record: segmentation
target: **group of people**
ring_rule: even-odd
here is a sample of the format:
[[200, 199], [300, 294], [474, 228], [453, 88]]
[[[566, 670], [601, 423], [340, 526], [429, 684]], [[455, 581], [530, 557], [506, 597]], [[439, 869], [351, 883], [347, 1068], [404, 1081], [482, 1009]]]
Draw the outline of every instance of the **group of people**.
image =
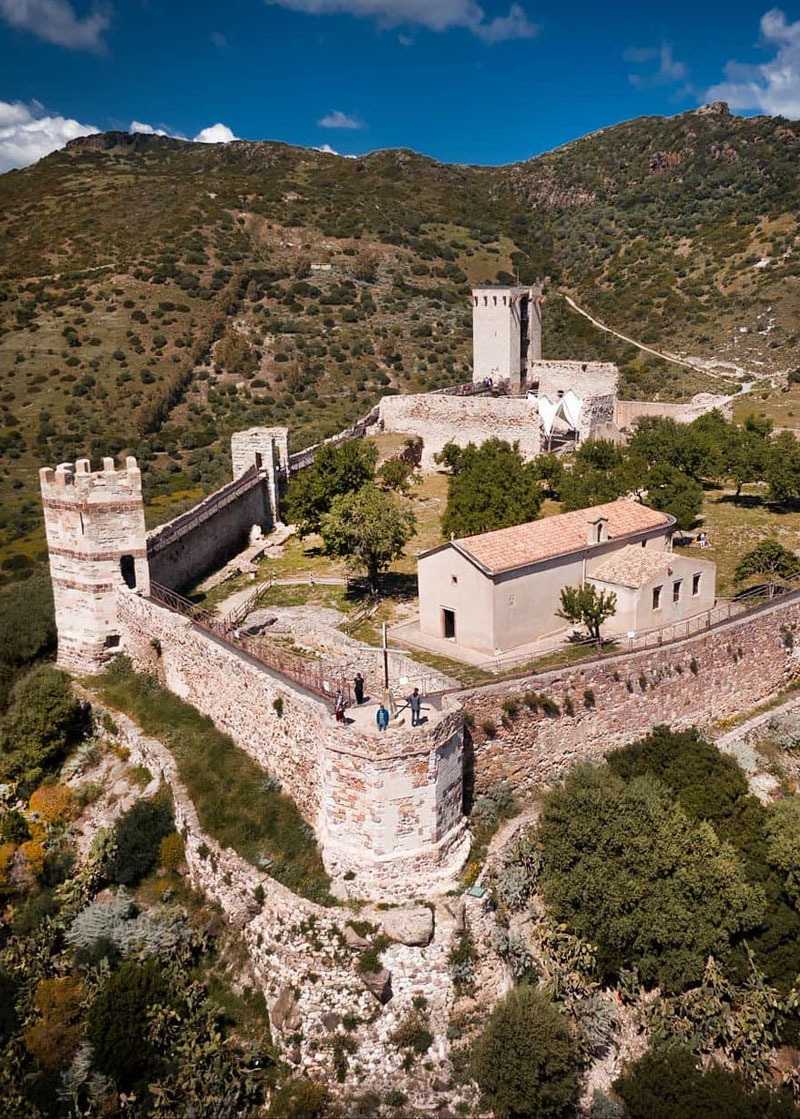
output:
[[[411, 726], [422, 726], [421, 706], [422, 700], [419, 689], [415, 687], [410, 695], [405, 699], [411, 712]], [[343, 691], [340, 687], [337, 693], [334, 704], [334, 715], [337, 723], [345, 723], [345, 713], [348, 705]], [[353, 688], [356, 704], [360, 705], [364, 702], [365, 696], [364, 692], [365, 682], [362, 674], [357, 672], [353, 682]], [[389, 721], [389, 712], [384, 703], [381, 702], [376, 712], [376, 724], [379, 731], [383, 731], [387, 729]]]

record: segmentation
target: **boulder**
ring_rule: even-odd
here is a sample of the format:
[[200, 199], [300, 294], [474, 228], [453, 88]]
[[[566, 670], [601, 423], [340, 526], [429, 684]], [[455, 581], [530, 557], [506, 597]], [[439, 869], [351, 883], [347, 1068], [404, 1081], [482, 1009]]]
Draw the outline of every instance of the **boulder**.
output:
[[365, 986], [375, 997], [383, 1006], [392, 998], [391, 979], [391, 973], [387, 968], [383, 968], [376, 972], [362, 973], [361, 978]]
[[387, 935], [393, 940], [409, 946], [425, 946], [431, 942], [434, 930], [434, 920], [432, 911], [426, 906], [406, 906], [389, 910], [380, 913], [380, 920]]
[[282, 986], [270, 1012], [271, 1020], [277, 1030], [294, 1031], [298, 1029], [302, 1023], [302, 1017], [299, 1010], [295, 993], [289, 985]]
[[361, 950], [369, 946], [369, 942], [358, 934], [351, 926], [347, 925], [344, 930], [344, 940], [349, 948]]
[[328, 1032], [332, 1032], [336, 1031], [341, 1022], [341, 1016], [332, 1012], [327, 1012], [322, 1015], [321, 1019], [323, 1024]]
[[449, 898], [444, 901], [445, 908], [452, 917], [454, 921], [454, 933], [456, 937], [460, 937], [466, 930], [466, 920], [465, 903], [463, 898]]

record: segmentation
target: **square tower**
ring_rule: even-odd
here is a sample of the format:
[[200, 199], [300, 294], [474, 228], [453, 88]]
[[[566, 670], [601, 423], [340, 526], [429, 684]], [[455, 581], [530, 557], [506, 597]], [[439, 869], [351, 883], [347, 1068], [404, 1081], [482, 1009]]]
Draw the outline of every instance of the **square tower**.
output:
[[472, 288], [473, 325], [473, 383], [482, 383], [490, 379], [493, 383], [507, 381], [512, 394], [523, 395], [528, 387], [530, 362], [541, 359], [541, 307], [543, 296], [539, 284], [532, 287], [482, 285]]
[[102, 471], [91, 472], [88, 459], [39, 470], [58, 638], [58, 665], [79, 675], [97, 672], [119, 651], [121, 637], [116, 614], [117, 591], [126, 586], [146, 594], [150, 591], [141, 477], [135, 458], [127, 457], [125, 470], [116, 470], [113, 458], [104, 458]]

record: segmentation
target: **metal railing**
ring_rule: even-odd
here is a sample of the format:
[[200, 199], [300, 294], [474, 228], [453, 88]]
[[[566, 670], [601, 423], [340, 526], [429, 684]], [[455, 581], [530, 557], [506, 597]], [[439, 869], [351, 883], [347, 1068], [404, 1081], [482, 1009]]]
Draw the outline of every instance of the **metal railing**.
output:
[[242, 606], [222, 619], [161, 584], [150, 582], [150, 597], [153, 601], [190, 619], [193, 624], [233, 648], [243, 652], [269, 669], [289, 679], [320, 696], [333, 701], [340, 690], [349, 705], [352, 701], [350, 682], [342, 676], [341, 669], [321, 659], [309, 661], [264, 639], [243, 633], [238, 627], [237, 618], [243, 619]]
[[[527, 665], [531, 672], [556, 670], [566, 667], [578, 660], [591, 660], [668, 645], [716, 628], [738, 617], [754, 614], [773, 606], [794, 601], [800, 596], [800, 574], [783, 580], [772, 588], [762, 586], [754, 587], [731, 599], [719, 599], [712, 608], [686, 619], [632, 634], [605, 630], [602, 634], [603, 650], [598, 649], [596, 640], [588, 636], [576, 635], [568, 639], [561, 639], [531, 652], [508, 658], [501, 656], [480, 663], [475, 667], [498, 676]], [[570, 657], [569, 652], [576, 649], [585, 649], [585, 657]], [[552, 663], [541, 665], [541, 661], [553, 658]], [[563, 654], [559, 661], [558, 654]]]

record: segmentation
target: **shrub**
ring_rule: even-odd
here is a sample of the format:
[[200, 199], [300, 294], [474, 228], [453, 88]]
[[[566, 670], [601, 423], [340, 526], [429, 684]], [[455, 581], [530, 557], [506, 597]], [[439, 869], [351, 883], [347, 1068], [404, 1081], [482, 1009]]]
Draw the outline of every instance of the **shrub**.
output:
[[487, 719], [481, 723], [481, 728], [486, 736], [486, 737], [491, 739], [497, 736], [497, 727], [493, 720]]
[[628, 1119], [796, 1119], [797, 1111], [788, 1095], [774, 1093], [764, 1086], [749, 1092], [741, 1073], [725, 1070], [715, 1063], [705, 1071], [697, 1069], [693, 1055], [687, 1048], [673, 1047], [668, 1049], [650, 1051], [628, 1069], [614, 1085], [615, 1091], [625, 1103]]
[[24, 1039], [26, 1047], [39, 1063], [47, 1068], [62, 1069], [70, 1063], [80, 1043], [82, 1033], [80, 1023], [84, 991], [80, 979], [68, 977], [41, 980], [36, 989], [34, 1005], [40, 1016], [39, 1020], [25, 1031]]
[[539, 990], [528, 985], [514, 989], [496, 1006], [473, 1050], [472, 1071], [496, 1115], [502, 1119], [555, 1119], [569, 1115], [578, 1098], [579, 1084], [579, 1056], [571, 1038], [567, 1021]]
[[159, 1006], [170, 1006], [172, 1002], [170, 985], [158, 962], [151, 958], [142, 963], [126, 959], [106, 981], [91, 1006], [87, 1021], [87, 1038], [93, 1047], [95, 1064], [101, 1070], [114, 1078], [119, 1088], [126, 1090], [144, 1073], [155, 1054], [150, 1040], [148, 1014]]
[[505, 713], [512, 718], [516, 716], [519, 710], [519, 703], [513, 698], [506, 698], [502, 704], [502, 708]]
[[290, 1080], [279, 1087], [274, 1094], [267, 1113], [268, 1119], [322, 1119], [327, 1109], [328, 1099], [328, 1089], [324, 1084], [305, 1080]]
[[169, 871], [175, 871], [185, 863], [185, 846], [183, 838], [178, 832], [172, 832], [162, 838], [160, 845], [159, 856], [160, 865]]
[[763, 891], [748, 884], [742, 865], [729, 845], [723, 845], [710, 825], [692, 820], [662, 784], [645, 774], [626, 783], [606, 766], [599, 768], [581, 766], [571, 771], [561, 788], [553, 790], [544, 801], [539, 835], [545, 854], [541, 888], [557, 919], [598, 945], [598, 964], [607, 976], [616, 975], [622, 967], [637, 966], [645, 984], [661, 983], [667, 990], [679, 990], [701, 979], [708, 955], [726, 955], [734, 938], [760, 924], [765, 908]]
[[46, 664], [33, 670], [21, 681], [0, 732], [0, 775], [20, 781], [35, 788], [44, 772], [52, 769], [64, 756], [69, 746], [78, 739], [85, 726], [83, 711], [72, 694], [69, 678], [65, 673]]
[[151, 800], [139, 800], [125, 813], [118, 820], [114, 830], [115, 849], [108, 871], [113, 882], [127, 885], [137, 882], [155, 866], [158, 858], [161, 840], [175, 829], [171, 806], [167, 800], [161, 797]]
[[584, 707], [588, 709], [592, 709], [596, 706], [595, 692], [590, 688], [584, 689], [583, 698]]

